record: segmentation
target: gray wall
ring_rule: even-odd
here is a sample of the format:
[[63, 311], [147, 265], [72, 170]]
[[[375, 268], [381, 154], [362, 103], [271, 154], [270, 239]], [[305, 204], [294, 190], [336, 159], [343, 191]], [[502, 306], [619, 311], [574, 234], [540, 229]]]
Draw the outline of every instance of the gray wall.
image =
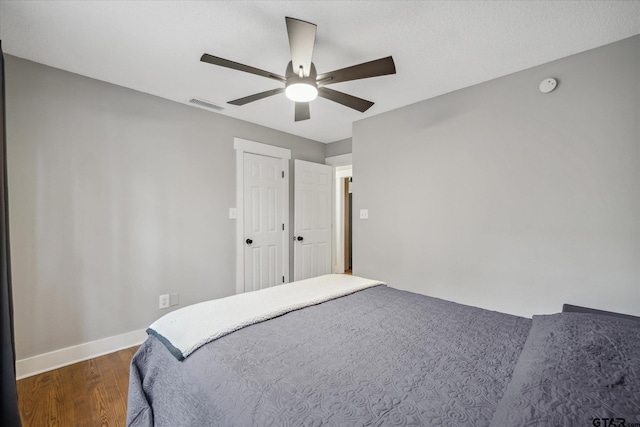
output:
[[[353, 160], [358, 192], [354, 198], [355, 218], [359, 209], [369, 208], [369, 220], [354, 219], [354, 274], [383, 279], [393, 286], [454, 301], [527, 316], [537, 313], [558, 312], [564, 302], [640, 315], [640, 35], [619, 42], [363, 120], [353, 124]], [[545, 95], [538, 91], [538, 83], [548, 76], [560, 79], [556, 91]]]
[[17, 359], [143, 328], [168, 311], [158, 309], [158, 295], [179, 292], [181, 306], [205, 300], [235, 293], [235, 222], [228, 219], [228, 208], [235, 206], [235, 165], [234, 136], [292, 149], [292, 158], [324, 163], [326, 145], [316, 142], [9, 56], [6, 61], [8, 153], [11, 233]]
[[325, 157], [332, 157], [340, 155], [352, 153], [352, 138], [348, 138], [342, 140], [327, 144], [326, 143], [326, 148]]

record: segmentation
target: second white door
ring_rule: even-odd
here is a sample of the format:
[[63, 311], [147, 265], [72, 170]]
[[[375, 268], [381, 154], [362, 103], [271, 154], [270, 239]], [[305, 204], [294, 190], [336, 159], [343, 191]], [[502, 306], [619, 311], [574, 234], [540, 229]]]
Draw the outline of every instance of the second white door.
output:
[[331, 201], [332, 167], [325, 165], [298, 160], [294, 162], [295, 175], [294, 242], [294, 280], [299, 280], [331, 273]]

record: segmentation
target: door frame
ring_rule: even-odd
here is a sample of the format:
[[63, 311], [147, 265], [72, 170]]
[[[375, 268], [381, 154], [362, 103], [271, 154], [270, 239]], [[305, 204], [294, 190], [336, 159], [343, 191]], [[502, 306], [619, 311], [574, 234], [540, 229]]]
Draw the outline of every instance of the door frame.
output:
[[291, 158], [291, 150], [266, 144], [234, 137], [234, 148], [236, 151], [236, 294], [244, 293], [244, 153], [250, 153], [277, 158], [281, 160], [284, 173], [283, 190], [282, 194], [283, 202], [283, 221], [284, 225], [283, 236], [283, 274], [285, 277], [285, 283], [289, 283], [289, 256], [290, 250], [289, 243], [289, 230], [290, 226], [289, 215], [290, 200], [289, 195], [289, 177], [290, 173], [289, 162]]
[[344, 258], [344, 218], [345, 214], [344, 197], [345, 192], [344, 187], [340, 185], [343, 178], [352, 177], [353, 173], [352, 165], [353, 163], [352, 153], [331, 157], [325, 159], [325, 164], [329, 165], [334, 167], [333, 201], [332, 260], [332, 268], [334, 273], [345, 273]]

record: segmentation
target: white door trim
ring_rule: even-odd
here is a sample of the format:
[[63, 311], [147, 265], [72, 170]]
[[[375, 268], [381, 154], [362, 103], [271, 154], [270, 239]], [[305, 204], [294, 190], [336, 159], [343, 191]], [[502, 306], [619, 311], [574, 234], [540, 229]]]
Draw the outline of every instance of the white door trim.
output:
[[336, 167], [341, 166], [351, 166], [353, 163], [352, 153], [349, 153], [341, 155], [326, 158], [325, 160], [325, 164]]
[[289, 177], [290, 172], [289, 161], [291, 158], [291, 150], [266, 144], [260, 143], [239, 138], [234, 138], [234, 148], [236, 152], [236, 259], [236, 294], [244, 293], [244, 243], [243, 239], [244, 231], [243, 225], [244, 215], [244, 153], [250, 153], [282, 159], [282, 169], [285, 173], [283, 191], [283, 220], [285, 228], [283, 234], [283, 274], [285, 277], [285, 283], [289, 283], [289, 249], [290, 245], [289, 238]]

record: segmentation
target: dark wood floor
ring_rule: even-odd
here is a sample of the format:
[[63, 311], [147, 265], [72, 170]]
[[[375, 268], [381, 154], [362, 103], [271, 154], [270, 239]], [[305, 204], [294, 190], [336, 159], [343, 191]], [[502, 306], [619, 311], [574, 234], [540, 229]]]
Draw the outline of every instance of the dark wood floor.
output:
[[126, 409], [130, 361], [138, 347], [134, 347], [23, 379], [17, 382], [19, 408], [23, 426], [57, 426], [61, 427], [72, 426], [102, 427], [125, 426], [126, 418]]

